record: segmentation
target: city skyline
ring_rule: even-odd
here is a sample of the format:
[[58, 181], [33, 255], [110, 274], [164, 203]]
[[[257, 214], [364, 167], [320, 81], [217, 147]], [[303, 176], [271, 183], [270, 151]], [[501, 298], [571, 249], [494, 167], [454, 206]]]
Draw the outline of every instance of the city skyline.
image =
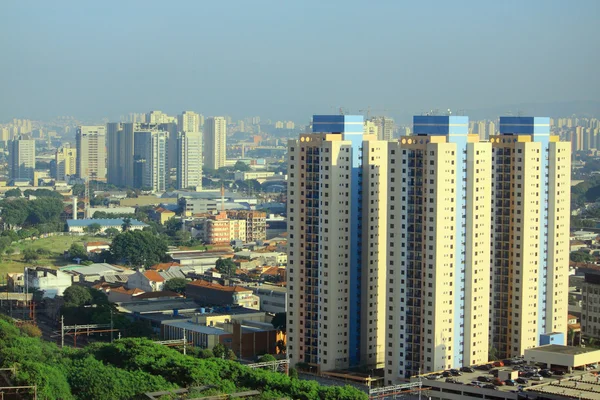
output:
[[[576, 7], [564, 7], [560, 1], [504, 2], [492, 6], [469, 1], [459, 6], [448, 3], [433, 4], [380, 2], [363, 6], [357, 2], [306, 2], [285, 5], [269, 2], [257, 5], [237, 2], [235, 8], [219, 3], [202, 4], [182, 1], [177, 7], [161, 7], [159, 12], [148, 3], [132, 2], [115, 7], [66, 1], [58, 4], [29, 7], [27, 2], [12, 2], [1, 6], [7, 21], [0, 27], [5, 59], [17, 61], [0, 65], [0, 74], [8, 77], [0, 104], [0, 121], [14, 116], [38, 119], [59, 115], [77, 115], [88, 118], [115, 120], [129, 109], [162, 109], [171, 114], [188, 108], [207, 115], [239, 114], [273, 116], [298, 122], [316, 112], [330, 114], [341, 105], [354, 113], [371, 106], [401, 121], [435, 108], [461, 110], [475, 118], [474, 110], [512, 107], [494, 113], [518, 112], [521, 107], [526, 114], [553, 116], [553, 112], [539, 112], [530, 105], [586, 101], [594, 111], [600, 109], [600, 83], [592, 78], [600, 56], [594, 50], [599, 31], [593, 17], [599, 13], [600, 4], [593, 1], [578, 2]], [[214, 59], [210, 64], [186, 55], [186, 63], [170, 63], [171, 57], [156, 55], [156, 48], [165, 48], [165, 54], [187, 52], [190, 47], [198, 48], [203, 59]], [[342, 21], [360, 21], [365, 15], [378, 15], [377, 29], [357, 30]], [[192, 23], [198, 15], [225, 15], [224, 20], [207, 18], [203, 24]], [[158, 22], [169, 25], [167, 30], [151, 29]], [[138, 63], [152, 53], [153, 63]], [[215, 30], [225, 21], [227, 29]], [[114, 68], [113, 60], [119, 60], [120, 68]], [[85, 91], [94, 96], [73, 95]], [[313, 29], [304, 29], [308, 20]], [[379, 62], [371, 62], [373, 53]]]

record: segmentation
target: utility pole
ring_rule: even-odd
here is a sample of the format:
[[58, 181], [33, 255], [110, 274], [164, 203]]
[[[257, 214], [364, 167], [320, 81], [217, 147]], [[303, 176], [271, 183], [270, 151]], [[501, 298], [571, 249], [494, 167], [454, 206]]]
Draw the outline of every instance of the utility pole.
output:
[[65, 316], [61, 315], [61, 348], [64, 348], [64, 317]]
[[186, 345], [187, 343], [186, 330], [187, 329], [183, 328], [183, 354], [185, 355], [187, 354], [186, 347], [187, 347]]

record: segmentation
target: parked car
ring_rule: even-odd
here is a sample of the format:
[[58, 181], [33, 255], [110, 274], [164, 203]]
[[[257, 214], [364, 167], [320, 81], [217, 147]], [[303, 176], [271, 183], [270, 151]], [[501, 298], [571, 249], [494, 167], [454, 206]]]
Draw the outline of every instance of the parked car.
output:
[[491, 378], [490, 378], [486, 376], [481, 376], [477, 377], [477, 379], [480, 383], [481, 382], [490, 383], [492, 381]]
[[484, 387], [483, 388], [496, 390], [497, 389], [495, 385], [491, 384], [486, 384], [482, 386]]
[[561, 370], [554, 370], [552, 371], [554, 375], [560, 376], [564, 376], [566, 373], [565, 371]]
[[450, 371], [444, 371], [442, 374], [443, 377], [451, 377], [452, 375]]
[[501, 361], [496, 361], [491, 364], [495, 367], [503, 367], [504, 365], [505, 364]]
[[535, 374], [531, 376], [530, 379], [536, 381], [543, 381], [544, 377], [538, 374]]
[[548, 378], [552, 377], [552, 372], [549, 370], [543, 370], [539, 372], [540, 375], [544, 377]]
[[494, 369], [488, 372], [490, 373], [488, 374], [492, 375], [497, 378], [499, 373], [499, 370], [498, 369]]
[[455, 384], [459, 382], [456, 379], [452, 378], [446, 378], [445, 382], [448, 383], [453, 383]]
[[431, 374], [426, 376], [426, 379], [430, 380], [434, 380], [438, 379], [442, 377], [442, 375], [438, 374]]
[[508, 379], [504, 381], [507, 386], [515, 386], [516, 384], [516, 382], [515, 381], [511, 379]]
[[465, 372], [471, 373], [475, 372], [474, 368], [470, 367], [462, 367], [461, 366], [460, 371]]
[[490, 364], [484, 364], [477, 366], [476, 369], [481, 370], [482, 370], [488, 371], [493, 368]]
[[492, 383], [496, 386], [502, 386], [506, 384], [501, 380], [497, 378], [492, 381]]
[[520, 384], [527, 384], [528, 382], [528, 380], [524, 378], [520, 377], [521, 378], [518, 378], [514, 381]]
[[456, 369], [452, 369], [448, 371], [453, 375], [451, 376], [462, 376], [462, 373], [458, 370]]

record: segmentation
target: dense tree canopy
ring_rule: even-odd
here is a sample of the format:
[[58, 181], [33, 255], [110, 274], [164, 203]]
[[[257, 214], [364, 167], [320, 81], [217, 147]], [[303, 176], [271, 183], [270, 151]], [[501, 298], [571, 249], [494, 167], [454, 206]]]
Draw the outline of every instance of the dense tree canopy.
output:
[[3, 221], [9, 229], [13, 229], [17, 227], [31, 227], [43, 224], [54, 224], [55, 227], [60, 224], [60, 216], [63, 211], [64, 205], [62, 199], [54, 197], [40, 197], [33, 200], [28, 200], [24, 198], [13, 198], [4, 200], [1, 204], [2, 210], [1, 214]]
[[160, 262], [168, 261], [170, 257], [166, 255], [168, 248], [167, 241], [163, 238], [151, 232], [135, 230], [128, 230], [115, 236], [110, 247], [110, 252], [115, 262], [123, 261], [129, 265], [149, 267]]
[[171, 291], [182, 294], [185, 294], [185, 289], [188, 282], [185, 278], [172, 278], [165, 282], [164, 288], [163, 290], [167, 291]]
[[219, 258], [216, 263], [216, 269], [222, 274], [230, 277], [235, 275], [236, 267], [235, 263], [230, 259], [229, 258], [223, 259], [224, 258]]
[[38, 398], [46, 400], [53, 399], [71, 400], [76, 399], [128, 399], [141, 398], [144, 392], [167, 390], [182, 387], [212, 385], [217, 393], [231, 393], [246, 390], [258, 390], [262, 392], [261, 399], [271, 399], [288, 398], [310, 400], [324, 399], [351, 400], [367, 400], [367, 394], [349, 386], [324, 387], [311, 380], [300, 380], [267, 370], [251, 369], [234, 361], [212, 357], [203, 359], [184, 355], [172, 348], [156, 344], [149, 340], [132, 338], [117, 340], [113, 343], [95, 343], [83, 349], [60, 349], [54, 344], [35, 338], [21, 335], [20, 330], [5, 318], [0, 318], [0, 367], [10, 367], [17, 362], [19, 366], [14, 384], [23, 385], [37, 385]]

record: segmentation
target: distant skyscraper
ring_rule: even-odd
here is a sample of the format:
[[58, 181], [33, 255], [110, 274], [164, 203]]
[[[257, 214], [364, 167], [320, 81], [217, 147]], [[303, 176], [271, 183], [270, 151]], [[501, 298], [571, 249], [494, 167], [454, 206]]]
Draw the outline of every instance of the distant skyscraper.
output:
[[479, 142], [478, 134], [468, 135], [468, 116], [414, 116], [413, 135], [389, 144], [388, 210], [387, 214], [388, 230], [380, 239], [388, 242], [386, 311], [387, 339], [385, 375], [386, 384], [418, 374], [488, 362], [490, 233], [491, 209], [491, 144]]
[[177, 168], [177, 159], [178, 161], [177, 148], [178, 144], [177, 144], [179, 128], [176, 122], [172, 122], [168, 123], [163, 123], [158, 125], [158, 130], [160, 130], [168, 132], [167, 149], [167, 166], [169, 171], [173, 169]]
[[197, 113], [190, 111], [185, 111], [181, 113], [183, 114], [178, 115], [178, 132], [200, 132], [200, 117]]
[[77, 157], [77, 153], [76, 149], [69, 146], [65, 146], [60, 148], [56, 151], [55, 157], [56, 167], [56, 181], [67, 181], [68, 177], [76, 175]]
[[168, 132], [155, 130], [135, 131], [134, 162], [135, 169], [134, 180], [137, 187], [151, 190], [155, 192], [162, 192], [166, 190], [168, 182], [167, 157], [167, 150]]
[[150, 111], [150, 112], [146, 114], [146, 123], [152, 125], [156, 125], [164, 123], [174, 122], [176, 122], [171, 120], [174, 119], [161, 111], [157, 110], [154, 111]]
[[77, 156], [77, 176], [82, 179], [97, 180], [101, 181], [106, 180], [106, 126], [78, 126], [76, 134]]
[[522, 355], [525, 349], [540, 345], [540, 334], [567, 331], [569, 254], [571, 149], [569, 142], [560, 142], [557, 136], [550, 136], [549, 118], [527, 117], [500, 117], [500, 135], [490, 138], [493, 147], [494, 167], [492, 194], [492, 234], [491, 313], [490, 346], [495, 349], [499, 358]]
[[204, 165], [209, 168], [213, 169], [217, 169], [225, 166], [226, 160], [226, 121], [224, 117], [211, 117], [206, 120], [204, 130]]
[[394, 120], [390, 118], [381, 116], [382, 117], [372, 117], [369, 121], [375, 124], [378, 128], [378, 139], [381, 140], [389, 141], [394, 139]]
[[375, 136], [363, 135], [363, 116], [317, 115], [313, 119], [312, 133], [301, 134], [299, 140], [290, 140], [288, 146], [288, 209], [289, 225], [287, 285], [289, 302], [287, 331], [288, 345], [288, 356], [293, 364], [304, 362], [325, 371], [356, 366], [375, 368], [383, 363], [385, 348], [385, 254], [387, 239], [385, 232], [387, 205], [387, 142], [377, 140]]
[[20, 136], [9, 143], [9, 159], [10, 175], [12, 179], [26, 179], [33, 182], [34, 176], [36, 151], [35, 153], [35, 140], [30, 139]]
[[202, 134], [199, 132], [180, 132], [178, 140], [178, 146], [177, 153], [178, 157], [177, 176], [177, 184], [179, 189], [184, 189], [192, 187], [198, 191], [202, 189]]
[[106, 136], [107, 160], [107, 182], [119, 186], [124, 185], [123, 170], [124, 166], [123, 165], [124, 160], [121, 159], [122, 154], [124, 154], [122, 147], [124, 143], [122, 143], [123, 133], [123, 124], [119, 123], [107, 123]]

